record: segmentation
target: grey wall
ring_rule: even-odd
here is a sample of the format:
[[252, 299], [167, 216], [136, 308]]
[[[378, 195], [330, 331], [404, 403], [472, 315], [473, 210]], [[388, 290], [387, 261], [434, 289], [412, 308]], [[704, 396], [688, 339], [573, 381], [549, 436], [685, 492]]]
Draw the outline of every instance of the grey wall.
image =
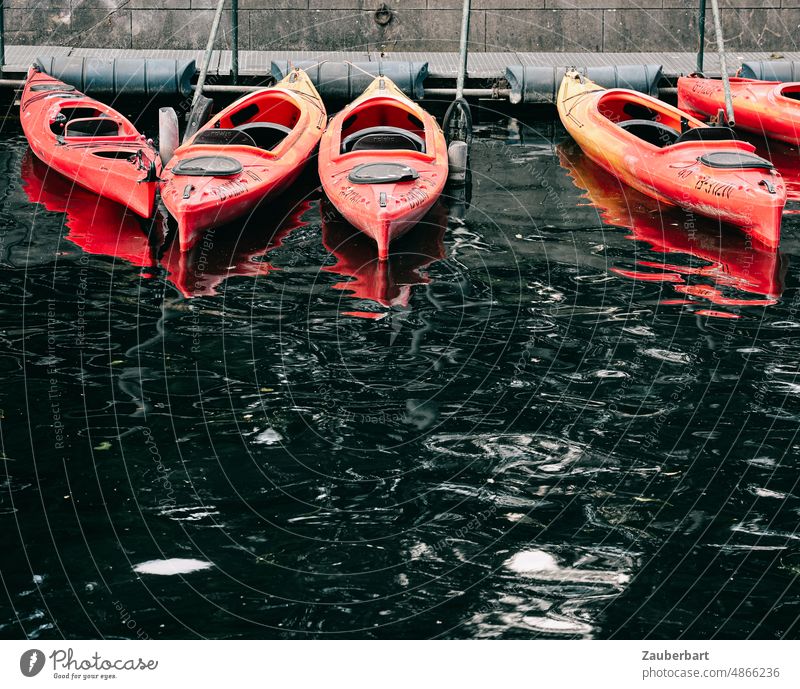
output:
[[[471, 49], [477, 51], [677, 51], [696, 49], [698, 0], [473, 0]], [[462, 0], [386, 0], [392, 11], [391, 21], [383, 27], [375, 19], [375, 10], [383, 3], [378, 0], [240, 0], [240, 49], [304, 49], [321, 50], [370, 49], [440, 51], [457, 51]], [[204, 48], [217, 0], [5, 0], [6, 41], [10, 44], [50, 44], [114, 48]], [[727, 45], [732, 50], [794, 51], [800, 23], [800, 0], [720, 0]], [[218, 47], [227, 47], [230, 22], [227, 10]]]

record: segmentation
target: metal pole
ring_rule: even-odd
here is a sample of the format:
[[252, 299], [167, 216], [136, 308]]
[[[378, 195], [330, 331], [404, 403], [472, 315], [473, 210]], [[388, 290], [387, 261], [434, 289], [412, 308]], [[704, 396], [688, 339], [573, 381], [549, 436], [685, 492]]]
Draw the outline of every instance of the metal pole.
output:
[[728, 126], [733, 127], [735, 123], [731, 91], [724, 48], [724, 41], [722, 31], [718, 4], [718, 0], [711, 0], [712, 10], [714, 21], [717, 45], [724, 89], [727, 120]]
[[464, 0], [463, 6], [460, 42], [460, 58], [456, 90], [456, 99], [462, 98], [467, 68], [468, 51], [467, 46], [469, 33], [471, 0]]
[[699, 43], [697, 57], [696, 71], [699, 73], [703, 73], [704, 59], [705, 27], [706, 4], [706, 0], [700, 0], [699, 5], [698, 23], [699, 39]]
[[239, 54], [238, 9], [238, 0], [231, 0], [232, 41], [232, 82], [234, 85], [238, 84], [239, 76]]
[[5, 63], [4, 27], [4, 0], [0, 0], [0, 71]]
[[[499, 100], [508, 99], [512, 90], [508, 88], [464, 88], [463, 96], [469, 97]], [[203, 93], [223, 93], [240, 95], [263, 90], [264, 86], [234, 85], [225, 85], [216, 84], [212, 85], [204, 85]], [[456, 88], [441, 87], [443, 88], [425, 88], [425, 95], [431, 97], [439, 97], [449, 99], [456, 95]], [[0, 79], [0, 88], [22, 89], [26, 82], [22, 79]], [[663, 87], [658, 90], [660, 98], [677, 96], [677, 87]], [[543, 103], [553, 105], [548, 101], [541, 101]], [[195, 86], [191, 87], [196, 90]]]
[[219, 27], [221, 17], [225, 2], [225, 0], [219, 0], [216, 10], [206, 48], [203, 63], [195, 91], [192, 103], [192, 108], [196, 105], [201, 95], [210, 63], [217, 32]]

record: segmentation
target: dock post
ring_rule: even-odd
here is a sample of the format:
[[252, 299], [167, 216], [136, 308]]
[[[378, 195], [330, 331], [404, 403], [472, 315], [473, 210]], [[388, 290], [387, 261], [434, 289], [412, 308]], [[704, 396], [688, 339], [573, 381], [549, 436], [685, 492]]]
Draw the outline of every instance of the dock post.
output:
[[725, 99], [727, 124], [730, 128], [735, 126], [735, 121], [730, 84], [727, 68], [727, 63], [725, 54], [724, 43], [718, 0], [711, 0], [712, 11], [715, 29], [717, 47], [719, 56], [721, 76], [723, 83]]
[[706, 0], [700, 0], [699, 5], [698, 23], [699, 41], [696, 68], [697, 73], [702, 74], [704, 65], [704, 54], [705, 30]]
[[462, 20], [460, 40], [459, 70], [457, 78], [456, 93], [456, 100], [463, 98], [463, 92], [467, 70], [468, 48], [467, 49], [469, 33], [471, 4], [470, 0], [464, 0], [462, 12]]
[[237, 85], [239, 81], [239, 63], [238, 44], [239, 40], [238, 21], [238, 0], [231, 0], [232, 46], [232, 61], [231, 65], [232, 73], [232, 84]]
[[213, 51], [214, 45], [220, 22], [221, 17], [226, 0], [219, 0], [213, 20], [198, 80], [194, 88], [194, 93], [187, 127], [184, 133], [184, 143], [195, 133], [210, 111], [212, 101], [202, 95]]
[[192, 105], [194, 107], [200, 99], [210, 63], [216, 37], [225, 0], [219, 0], [213, 20], [198, 80], [195, 89]]
[[4, 28], [4, 0], [0, 0], [0, 72], [4, 66], [5, 62]]

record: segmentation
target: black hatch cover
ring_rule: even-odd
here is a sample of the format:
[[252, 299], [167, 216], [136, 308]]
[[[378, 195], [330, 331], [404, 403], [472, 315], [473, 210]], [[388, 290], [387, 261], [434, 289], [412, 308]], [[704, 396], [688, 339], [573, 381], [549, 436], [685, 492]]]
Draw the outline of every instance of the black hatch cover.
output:
[[700, 156], [698, 160], [709, 167], [723, 169], [759, 169], [772, 170], [774, 167], [771, 162], [759, 156], [750, 153], [739, 151], [715, 151]]
[[348, 176], [349, 181], [355, 184], [375, 184], [401, 182], [413, 180], [419, 178], [419, 173], [414, 169], [407, 165], [396, 163], [369, 163], [360, 165], [353, 169]]
[[241, 172], [243, 168], [241, 163], [236, 159], [224, 156], [200, 156], [179, 161], [174, 167], [172, 171], [174, 175], [195, 176], [230, 176], [235, 175]]

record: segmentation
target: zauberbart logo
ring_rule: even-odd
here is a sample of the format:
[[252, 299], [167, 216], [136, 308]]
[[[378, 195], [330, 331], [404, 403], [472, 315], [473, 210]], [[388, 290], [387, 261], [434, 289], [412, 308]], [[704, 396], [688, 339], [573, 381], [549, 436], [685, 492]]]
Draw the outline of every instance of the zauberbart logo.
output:
[[35, 676], [43, 669], [45, 662], [45, 656], [43, 652], [37, 649], [31, 649], [23, 653], [20, 659], [20, 669], [23, 675], [27, 677], [31, 677]]

